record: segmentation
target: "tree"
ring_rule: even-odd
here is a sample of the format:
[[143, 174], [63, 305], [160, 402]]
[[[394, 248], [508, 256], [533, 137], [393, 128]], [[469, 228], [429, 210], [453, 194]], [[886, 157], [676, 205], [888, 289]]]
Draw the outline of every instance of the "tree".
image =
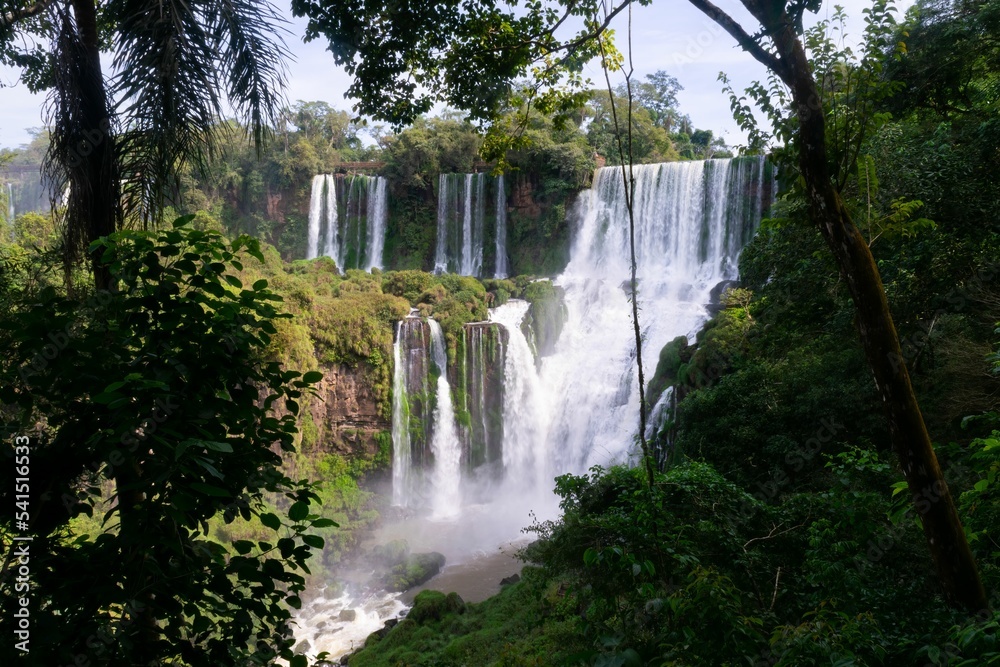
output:
[[[294, 451], [296, 401], [321, 375], [286, 370], [266, 356], [278, 311], [265, 279], [244, 287], [237, 276], [245, 254], [262, 258], [258, 242], [243, 236], [229, 245], [218, 235], [181, 224], [160, 233], [117, 232], [95, 245], [96, 257], [121, 289], [97, 293], [85, 301], [63, 297], [50, 287], [29, 298], [0, 322], [0, 341], [7, 352], [0, 364], [0, 417], [5, 453], [30, 468], [29, 483], [15, 491], [13, 463], [0, 472], [4, 505], [0, 526], [4, 540], [30, 532], [31, 657], [38, 665], [225, 665], [270, 664], [278, 653], [291, 658], [290, 608], [298, 606], [310, 547], [322, 547], [322, 540], [306, 530], [334, 524], [311, 513], [310, 502], [318, 499], [307, 484], [290, 480], [281, 470], [281, 453]], [[209, 523], [219, 515], [225, 523], [244, 522], [260, 539], [221, 544], [211, 537]], [[9, 551], [0, 567], [0, 593], [5, 609], [15, 609], [14, 572]], [[14, 632], [12, 613], [0, 620], [8, 638]]]
[[[454, 4], [427, 0], [417, 5], [368, 0], [341, 7], [313, 0], [292, 0], [293, 13], [309, 17], [307, 37], [327, 36], [335, 59], [356, 76], [350, 93], [358, 98], [361, 112], [399, 122], [440, 98], [486, 122], [495, 115], [512, 79], [531, 75], [538, 88], [564, 81], [557, 73], [569, 75], [569, 84], [578, 83], [581, 65], [595, 55], [596, 39], [630, 3], [626, 0], [602, 12], [597, 2], [555, 2], [535, 4], [525, 16], [503, 11], [498, 3], [488, 2], [467, 13]], [[741, 0], [758, 25], [749, 31], [709, 0], [690, 0], [692, 4], [723, 28], [790, 91], [790, 101], [797, 114], [793, 146], [811, 217], [825, 239], [856, 306], [859, 336], [885, 408], [892, 441], [920, 517], [945, 595], [952, 603], [970, 610], [982, 610], [987, 604], [979, 574], [916, 401], [878, 269], [865, 240], [853, 222], [841, 196], [830, 163], [827, 146], [827, 128], [821, 95], [800, 38], [803, 12], [820, 8], [817, 0]], [[572, 16], [583, 18], [584, 28], [568, 40], [557, 39], [556, 30]], [[564, 88], [560, 94], [538, 96], [552, 107], [569, 106], [580, 99]], [[428, 92], [416, 93], [418, 85]]]
[[[197, 0], [193, 2], [137, 0], [35, 0], [6, 3], [11, 8], [0, 16], [0, 62], [23, 69], [22, 77], [32, 91], [50, 91], [49, 109], [52, 137], [44, 171], [58, 194], [69, 188], [65, 219], [65, 248], [67, 263], [76, 260], [88, 244], [119, 229], [125, 221], [152, 221], [159, 215], [179, 164], [189, 161], [200, 165], [211, 152], [212, 139], [227, 101], [234, 108], [258, 146], [280, 107], [279, 91], [283, 85], [285, 47], [278, 32], [283, 20], [270, 3]], [[102, 263], [91, 259], [98, 288], [110, 288], [110, 276]], [[114, 53], [115, 76], [107, 78], [99, 61], [102, 53]]]
[[655, 125], [662, 128], [669, 133], [680, 118], [677, 99], [677, 95], [683, 88], [675, 77], [671, 76], [665, 71], [660, 70], [647, 76], [645, 81], [633, 84], [633, 97], [634, 101], [649, 111]]

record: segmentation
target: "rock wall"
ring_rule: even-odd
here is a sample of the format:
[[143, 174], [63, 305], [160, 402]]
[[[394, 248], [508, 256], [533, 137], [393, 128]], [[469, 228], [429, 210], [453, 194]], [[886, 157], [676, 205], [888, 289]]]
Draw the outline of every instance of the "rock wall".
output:
[[346, 456], [361, 456], [372, 458], [378, 453], [379, 445], [377, 435], [391, 431], [391, 419], [386, 416], [384, 407], [369, 378], [372, 369], [362, 362], [355, 367], [343, 365], [326, 365], [321, 368], [324, 376], [317, 386], [317, 394], [310, 402], [308, 411], [317, 430], [316, 449]]

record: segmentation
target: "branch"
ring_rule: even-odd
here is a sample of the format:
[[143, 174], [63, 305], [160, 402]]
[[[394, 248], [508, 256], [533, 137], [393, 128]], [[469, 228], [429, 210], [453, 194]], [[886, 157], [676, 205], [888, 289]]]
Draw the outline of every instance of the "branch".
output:
[[9, 11], [0, 16], [0, 27], [5, 28], [10, 26], [19, 21], [35, 16], [46, 10], [55, 0], [39, 0], [33, 4], [23, 8]]
[[[593, 31], [582, 35], [570, 42], [550, 48], [552, 52], [562, 51], [564, 50], [570, 53], [582, 45], [602, 35], [611, 23], [612, 19], [630, 5], [632, 0], [624, 0], [621, 4], [615, 7], [612, 11], [608, 13], [603, 22], [597, 26]], [[539, 41], [541, 34], [524, 43], [527, 45], [544, 46], [544, 44]], [[566, 15], [551, 29], [542, 34], [552, 36], [553, 31], [566, 19]]]
[[689, 0], [692, 4], [735, 38], [741, 47], [769, 69], [779, 75], [782, 79], [786, 79], [787, 68], [782, 60], [766, 50], [752, 37], [735, 20], [709, 0]]

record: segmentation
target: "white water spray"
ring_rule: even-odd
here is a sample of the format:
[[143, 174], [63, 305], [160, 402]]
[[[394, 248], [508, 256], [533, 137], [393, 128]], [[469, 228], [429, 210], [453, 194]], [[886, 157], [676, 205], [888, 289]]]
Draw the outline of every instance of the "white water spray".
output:
[[461, 445], [457, 433], [450, 386], [447, 376], [447, 351], [441, 327], [435, 319], [429, 319], [432, 358], [440, 374], [437, 381], [436, 405], [434, 415], [434, 431], [431, 441], [431, 447], [434, 457], [434, 468], [431, 476], [433, 488], [431, 503], [434, 518], [445, 519], [458, 515], [461, 508]]
[[513, 299], [490, 312], [490, 320], [504, 327], [508, 333], [508, 343], [504, 365], [503, 430], [503, 457], [506, 487], [524, 492], [534, 492], [541, 482], [548, 482], [550, 458], [546, 450], [545, 426], [548, 418], [543, 412], [544, 406], [540, 400], [543, 393], [530, 347], [521, 329], [521, 324], [530, 304], [525, 301]]
[[506, 224], [507, 210], [504, 178], [502, 174], [497, 177], [496, 188], [495, 219], [496, 217], [495, 262], [495, 270], [494, 277], [499, 279], [506, 278], [508, 274], [507, 251], [506, 245], [507, 241], [507, 228]]

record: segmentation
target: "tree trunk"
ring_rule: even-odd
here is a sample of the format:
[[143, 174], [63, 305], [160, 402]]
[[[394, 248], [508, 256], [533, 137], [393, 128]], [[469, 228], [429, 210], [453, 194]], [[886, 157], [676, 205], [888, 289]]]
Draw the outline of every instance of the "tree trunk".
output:
[[825, 139], [825, 121], [820, 97], [803, 48], [790, 24], [786, 20], [772, 32], [782, 61], [788, 66], [787, 76], [799, 117], [799, 166], [806, 188], [811, 218], [817, 225], [833, 254], [856, 308], [856, 322], [863, 347], [886, 411], [892, 445], [898, 457], [922, 525], [946, 598], [954, 605], [976, 612], [988, 606], [977, 566], [935, 453], [910, 381], [880, 275], [867, 243], [851, 219], [829, 173]]
[[[70, 132], [69, 150], [65, 163], [70, 185], [70, 217], [79, 216], [75, 222], [87, 230], [83, 238], [88, 244], [117, 230], [119, 213], [119, 182], [112, 125], [109, 112], [106, 88], [100, 61], [100, 43], [95, 0], [71, 0], [81, 56], [75, 62], [76, 91], [79, 96], [79, 119]], [[111, 289], [111, 277], [106, 268], [100, 266], [96, 258], [90, 258], [96, 289]]]
[[806, 187], [810, 215], [831, 250], [854, 303], [858, 329], [865, 354], [886, 411], [892, 446], [898, 457], [920, 519], [945, 597], [952, 604], [976, 613], [988, 607], [977, 566], [934, 451], [912, 387], [877, 266], [862, 235], [852, 221], [832, 181], [827, 159], [823, 105], [808, 60], [786, 8], [788, 0], [741, 0], [764, 29], [758, 34], [770, 37], [778, 52], [768, 51], [736, 21], [709, 0], [689, 1], [734, 37], [743, 48], [782, 79], [791, 90], [799, 121], [798, 147], [800, 172]]

